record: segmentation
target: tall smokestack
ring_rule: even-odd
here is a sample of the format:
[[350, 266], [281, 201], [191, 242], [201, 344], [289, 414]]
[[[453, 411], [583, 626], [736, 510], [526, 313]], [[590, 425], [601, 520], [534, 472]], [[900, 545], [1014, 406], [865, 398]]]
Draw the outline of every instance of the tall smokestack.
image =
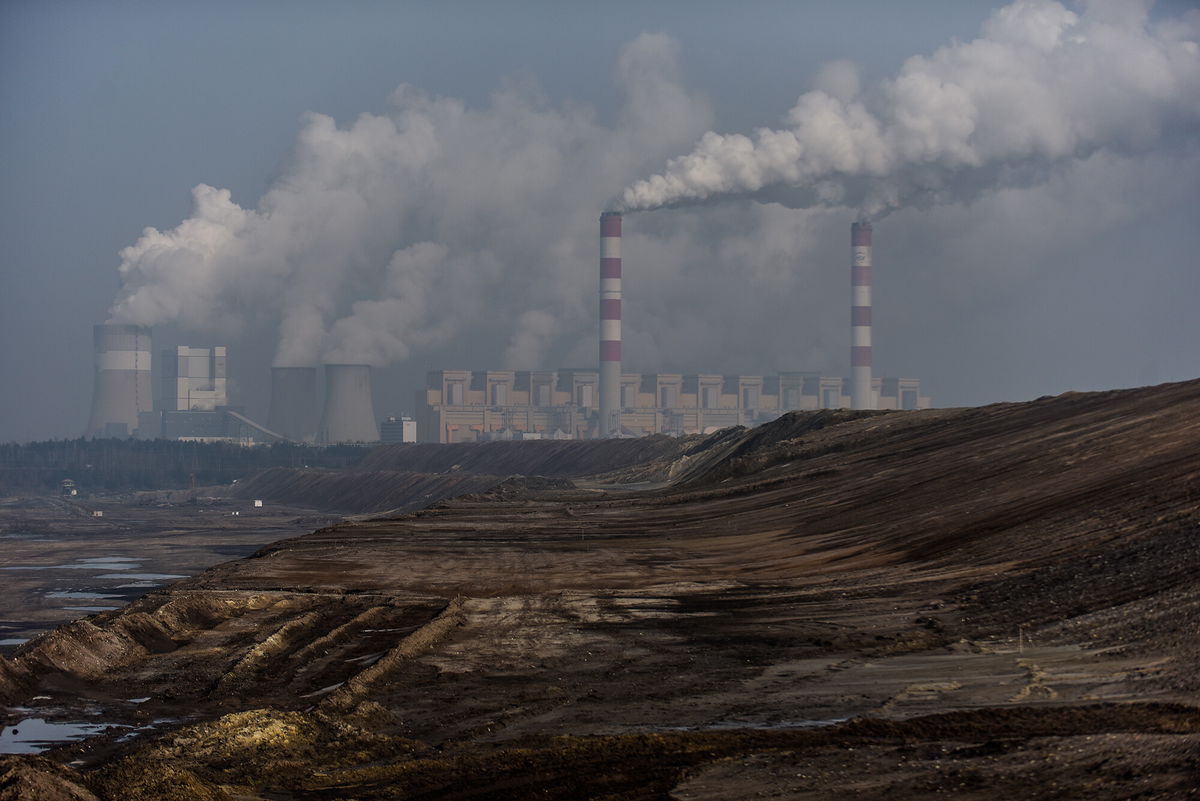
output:
[[322, 443], [355, 442], [376, 442], [379, 438], [371, 394], [370, 367], [364, 364], [325, 364], [326, 391], [324, 408], [318, 434], [318, 441]]
[[294, 441], [312, 440], [315, 436], [318, 424], [316, 367], [272, 367], [271, 396], [267, 428]]
[[872, 228], [870, 222], [854, 222], [852, 226], [852, 336], [851, 359], [852, 373], [851, 408], [856, 410], [875, 409], [872, 389], [872, 300], [871, 296], [872, 276]]
[[135, 325], [94, 325], [95, 370], [93, 402], [87, 432], [87, 436], [131, 436], [139, 427], [138, 413], [153, 411], [153, 397], [151, 367], [151, 328]]
[[600, 218], [599, 384], [599, 419], [598, 434], [601, 438], [610, 436], [619, 429], [621, 358], [621, 235], [622, 215], [616, 212], [604, 212]]

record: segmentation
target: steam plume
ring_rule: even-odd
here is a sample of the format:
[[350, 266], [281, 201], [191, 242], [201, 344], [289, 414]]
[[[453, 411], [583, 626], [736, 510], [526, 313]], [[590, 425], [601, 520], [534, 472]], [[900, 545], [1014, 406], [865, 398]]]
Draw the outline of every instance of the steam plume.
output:
[[148, 230], [120, 255], [122, 287], [111, 309], [112, 320], [150, 325], [174, 321], [189, 329], [233, 334], [250, 320], [267, 317], [279, 321], [275, 366], [306, 366], [322, 361], [387, 365], [487, 323], [512, 338], [505, 354], [512, 367], [538, 366], [554, 339], [587, 326], [593, 309], [583, 298], [592, 274], [568, 266], [591, 264], [597, 201], [689, 143], [712, 122], [708, 104], [679, 85], [676, 43], [662, 35], [642, 34], [622, 51], [615, 71], [625, 99], [615, 125], [600, 125], [588, 107], [552, 107], [535, 86], [518, 82], [502, 86], [486, 107], [474, 109], [455, 99], [431, 97], [407, 85], [393, 93], [388, 114], [362, 114], [345, 128], [321, 113], [305, 115], [290, 167], [252, 210], [240, 207], [226, 190], [196, 186], [193, 214], [171, 231]]
[[[1138, 381], [1114, 365], [1146, 363], [1141, 353], [1190, 336], [1124, 327], [1109, 308], [1077, 296], [1044, 318], [1021, 304], [1034, 284], [1087, 270], [1096, 300], [1106, 271], [1124, 299], [1132, 288], [1194, 284], [1195, 228], [1160, 223], [1197, 204], [1200, 153], [1194, 145], [1200, 90], [1196, 67], [1200, 14], [1154, 23], [1143, 6], [1090, 4], [1077, 14], [1052, 2], [1015, 4], [995, 14], [979, 39], [912, 60], [891, 80], [867, 88], [851, 62], [827, 64], [800, 102], [776, 136], [806, 145], [799, 164], [816, 178], [779, 179], [783, 169], [759, 170], [758, 137], [745, 137], [745, 175], [716, 159], [685, 156], [716, 176], [658, 200], [686, 207], [631, 219], [625, 232], [632, 296], [623, 335], [633, 370], [698, 371], [837, 370], [846, 344], [824, 332], [844, 332], [841, 269], [847, 207], [876, 211], [907, 203], [889, 237], [889, 254], [906, 277], [889, 297], [897, 350], [879, 358], [931, 381], [939, 402], [973, 402], [1041, 394], [1063, 384], [1061, 360], [1041, 360], [1044, 344], [1069, 327], [1098, 355], [1078, 385]], [[113, 322], [170, 323], [231, 338], [239, 326], [281, 330], [276, 365], [304, 367], [326, 359], [380, 366], [408, 358], [418, 380], [426, 367], [413, 358], [426, 353], [448, 366], [528, 368], [592, 364], [596, 354], [594, 291], [597, 205], [693, 146], [714, 125], [708, 104], [679, 81], [674, 42], [644, 34], [622, 51], [615, 72], [625, 100], [613, 122], [600, 123], [589, 107], [550, 104], [533, 85], [509, 82], [479, 107], [401, 87], [385, 111], [339, 123], [319, 113], [304, 116], [289, 167], [258, 202], [243, 208], [224, 189], [196, 186], [193, 213], [172, 230], [149, 230], [121, 254], [121, 290], [112, 308]], [[1138, 281], [1110, 244], [1151, 229], [1163, 234], [1141, 242]], [[1177, 376], [1195, 362], [1183, 348], [1144, 378]], [[1021, 351], [1006, 337], [1018, 309], [1031, 318], [1021, 329], [1032, 345]], [[962, 376], [961, 366], [1006, 359], [1021, 367]], [[692, 202], [725, 191], [743, 193], [735, 202], [709, 205]], [[1192, 317], [1155, 312], [1156, 326]], [[970, 386], [953, 399], [940, 391], [941, 386]], [[738, 337], [713, 320], [737, 321]]]
[[967, 199], [1006, 183], [1032, 182], [1045, 166], [1105, 149], [1136, 152], [1150, 148], [1172, 133], [1194, 127], [1200, 116], [1200, 53], [1197, 15], [1153, 25], [1149, 19], [1149, 4], [1119, 0], [1092, 0], [1079, 14], [1049, 0], [1020, 0], [995, 12], [976, 40], [944, 46], [928, 57], [912, 56], [895, 77], [864, 93], [854, 67], [842, 61], [827, 67], [786, 116], [784, 128], [756, 130], [753, 135], [705, 133], [689, 154], [670, 159], [664, 171], [626, 187], [615, 207], [630, 210], [681, 204], [729, 193], [759, 193], [790, 206], [851, 205], [870, 217], [905, 204]]

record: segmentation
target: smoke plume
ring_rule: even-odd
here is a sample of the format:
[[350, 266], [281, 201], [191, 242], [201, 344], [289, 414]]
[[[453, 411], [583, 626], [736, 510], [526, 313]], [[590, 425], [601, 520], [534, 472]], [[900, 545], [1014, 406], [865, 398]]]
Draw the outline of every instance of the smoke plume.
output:
[[197, 186], [192, 216], [167, 232], [150, 229], [121, 253], [122, 288], [111, 310], [112, 320], [150, 325], [176, 321], [187, 329], [233, 335], [249, 320], [272, 316], [279, 321], [276, 366], [302, 366], [325, 362], [388, 365], [463, 334], [508, 337], [505, 357], [514, 368], [540, 366], [548, 346], [567, 333], [576, 338], [590, 325], [596, 221], [604, 197], [690, 142], [713, 121], [707, 102], [682, 88], [676, 69], [677, 45], [665, 36], [642, 34], [621, 52], [615, 74], [625, 98], [615, 125], [601, 125], [587, 106], [554, 107], [528, 82], [510, 82], [494, 93], [488, 106], [474, 109], [455, 99], [432, 97], [408, 85], [394, 91], [387, 114], [363, 114], [344, 128], [324, 114], [306, 114], [289, 168], [253, 209], [241, 208], [225, 190]]
[[799, 208], [821, 205], [856, 206], [864, 216], [875, 216], [904, 205], [924, 205], [971, 199], [1002, 185], [1032, 183], [1045, 177], [1047, 166], [1105, 149], [1127, 152], [1145, 151], [1180, 130], [1192, 136], [1200, 116], [1200, 54], [1197, 15], [1153, 25], [1149, 19], [1149, 4], [1122, 0], [1092, 0], [1077, 14], [1056, 1], [1020, 0], [995, 12], [977, 40], [943, 46], [929, 57], [913, 56], [896, 76], [865, 93], [852, 63], [831, 63], [787, 114], [784, 128], [756, 130], [753, 135], [705, 133], [689, 154], [670, 159], [664, 171], [627, 186], [614, 206], [629, 210], [684, 204], [724, 194], [748, 193]]
[[[623, 242], [626, 270], [623, 330], [627, 370], [728, 373], [808, 370], [839, 374], [847, 354], [845, 228], [851, 213], [895, 210], [895, 223], [877, 228], [879, 305], [877, 358], [881, 371], [920, 376], [941, 404], [1040, 395], [1050, 388], [1140, 382], [1195, 373], [1187, 344], [1165, 351], [1162, 342], [1194, 343], [1195, 226], [1172, 222], [1197, 203], [1200, 156], [1194, 137], [1200, 100], [1200, 14], [1158, 22], [1133, 2], [1091, 3], [1074, 12], [1057, 3], [1020, 1], [995, 13], [978, 39], [910, 59], [893, 79], [868, 87], [854, 63], [826, 64], [779, 129], [749, 136], [704, 134], [715, 126], [709, 104], [679, 79], [676, 44], [661, 35], [642, 35], [623, 50], [614, 70], [624, 101], [610, 122], [586, 106], [551, 103], [530, 82], [510, 81], [477, 106], [403, 86], [391, 96], [387, 110], [340, 123], [322, 114], [305, 115], [288, 167], [256, 204], [243, 208], [224, 190], [198, 185], [192, 214], [171, 230], [148, 230], [121, 254], [121, 290], [111, 309], [114, 322], [173, 323], [230, 340], [241, 329], [278, 328], [277, 366], [359, 362], [382, 366], [408, 360], [413, 384], [428, 366], [524, 369], [595, 365], [597, 217], [605, 198], [620, 197], [629, 208], [673, 207], [627, 219]], [[1073, 374], [1065, 368], [1066, 331], [1094, 358]], [[1054, 280], [1070, 287], [1057, 295], [1045, 287]], [[1129, 297], [1139, 297], [1145, 312], [1134, 315]], [[733, 192], [727, 203], [695, 202]], [[1063, 350], [1045, 359], [1051, 341]]]

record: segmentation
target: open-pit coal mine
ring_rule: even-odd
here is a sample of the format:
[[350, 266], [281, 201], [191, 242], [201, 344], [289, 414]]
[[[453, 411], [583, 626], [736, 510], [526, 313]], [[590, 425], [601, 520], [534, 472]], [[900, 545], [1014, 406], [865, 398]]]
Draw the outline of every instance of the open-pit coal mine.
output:
[[[205, 488], [215, 509], [260, 498], [286, 518], [258, 525], [253, 554], [213, 565], [32, 637], [0, 659], [5, 743], [40, 743], [0, 757], [0, 799], [96, 801], [264, 801], [346, 799], [855, 799], [1173, 799], [1200, 797], [1200, 381], [973, 408], [901, 412], [797, 411], [761, 427], [676, 439], [383, 447], [345, 470], [275, 468], [227, 488]], [[174, 499], [164, 496], [154, 510], [120, 529], [125, 550], [171, 526]], [[54, 528], [70, 501], [34, 507], [9, 498], [0, 522]], [[103, 520], [123, 519], [115, 500]]]

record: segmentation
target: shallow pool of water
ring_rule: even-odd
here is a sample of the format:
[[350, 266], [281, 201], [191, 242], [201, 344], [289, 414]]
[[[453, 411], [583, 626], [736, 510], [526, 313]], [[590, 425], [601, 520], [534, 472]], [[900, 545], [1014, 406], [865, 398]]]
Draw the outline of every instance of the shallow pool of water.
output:
[[29, 571], [52, 570], [94, 570], [98, 569], [109, 570], [134, 570], [141, 567], [141, 563], [131, 561], [90, 563], [85, 562], [77, 563], [50, 565], [13, 565], [0, 567], [4, 571]]
[[114, 724], [75, 722], [50, 722], [40, 718], [28, 718], [0, 730], [0, 753], [13, 754], [25, 754], [38, 753], [60, 744], [84, 739], [110, 728]]

